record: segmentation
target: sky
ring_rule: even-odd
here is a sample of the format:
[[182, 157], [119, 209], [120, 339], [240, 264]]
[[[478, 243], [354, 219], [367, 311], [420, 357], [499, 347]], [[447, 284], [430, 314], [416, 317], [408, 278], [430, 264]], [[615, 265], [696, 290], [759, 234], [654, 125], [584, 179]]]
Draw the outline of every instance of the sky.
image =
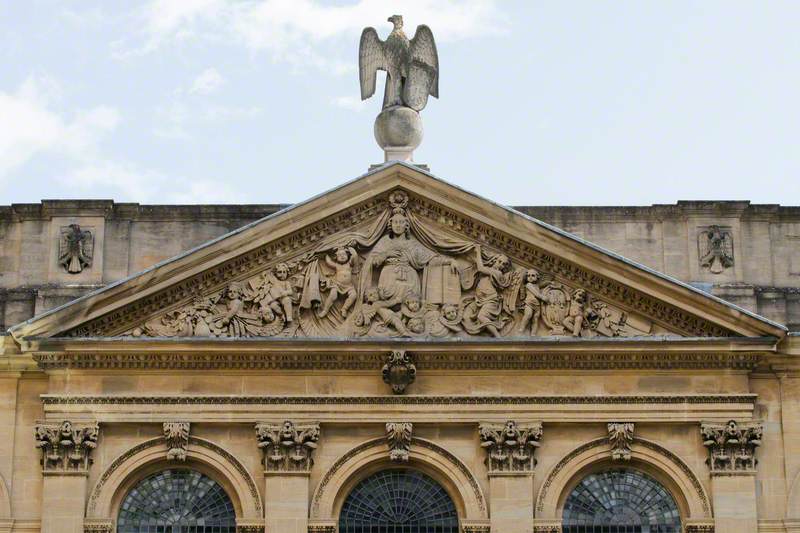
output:
[[373, 137], [373, 120], [381, 108], [382, 78], [374, 98], [360, 101], [357, 66], [358, 37], [365, 26], [374, 26], [383, 39], [392, 28], [386, 17], [402, 13], [410, 37], [419, 23], [431, 26], [437, 42], [440, 64], [440, 99], [431, 98], [422, 114], [426, 135], [414, 158], [441, 178], [500, 203], [512, 205], [652, 205], [687, 200], [737, 200], [800, 206], [800, 2], [719, 0], [688, 1], [380, 0], [0, 0], [0, 205], [58, 198], [99, 198], [142, 203], [294, 203], [359, 176], [384, 157]]

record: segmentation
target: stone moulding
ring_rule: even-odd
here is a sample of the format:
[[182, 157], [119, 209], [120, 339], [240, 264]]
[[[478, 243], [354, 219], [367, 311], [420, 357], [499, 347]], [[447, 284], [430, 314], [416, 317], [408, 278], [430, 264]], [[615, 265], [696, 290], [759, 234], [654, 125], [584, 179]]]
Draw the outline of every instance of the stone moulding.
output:
[[[382, 194], [310, 224], [301, 229], [228, 260], [118, 309], [109, 312], [64, 332], [69, 336], [81, 337], [118, 335], [135, 327], [163, 312], [173, 310], [190, 302], [196, 295], [219, 291], [232, 282], [243, 280], [272, 268], [289, 255], [302, 255], [313, 251], [316, 244], [337, 233], [349, 230], [355, 225], [376, 220], [389, 207], [386, 194]], [[620, 307], [643, 315], [667, 328], [689, 336], [732, 336], [732, 332], [705, 319], [625, 285], [614, 279], [594, 272], [510, 235], [492, 225], [464, 215], [443, 205], [413, 193], [408, 193], [408, 210], [422, 221], [486, 245], [512, 258], [526, 268], [533, 268], [610, 301], [619, 303]]]
[[[726, 369], [750, 371], [756, 368], [762, 360], [762, 354], [745, 352], [720, 352], [698, 353], [693, 352], [605, 353], [596, 349], [590, 352], [526, 351], [528, 352], [470, 350], [462, 349], [459, 353], [414, 351], [414, 363], [418, 370], [531, 370], [558, 369], [596, 370], [609, 369]], [[48, 370], [72, 368], [81, 369], [162, 370], [166, 369], [195, 370], [233, 369], [240, 370], [381, 370], [385, 362], [385, 355], [379, 351], [371, 353], [335, 352], [309, 352], [267, 351], [255, 353], [229, 352], [210, 353], [158, 352], [35, 352], [32, 357], [41, 369]]]
[[676, 395], [562, 396], [557, 395], [547, 396], [440, 396], [436, 395], [426, 396], [247, 396], [228, 395], [208, 396], [163, 396], [159, 395], [147, 396], [97, 396], [44, 394], [40, 396], [42, 403], [47, 406], [70, 405], [129, 405], [133, 404], [150, 405], [222, 405], [226, 404], [243, 405], [344, 405], [348, 404], [363, 405], [526, 405], [530, 404], [547, 405], [574, 404], [592, 405], [597, 404], [623, 405], [636, 404], [753, 404], [759, 396], [755, 394], [709, 395]]
[[[704, 488], [698, 477], [686, 463], [674, 453], [660, 445], [647, 439], [637, 438], [634, 445], [644, 447], [669, 460], [679, 469], [689, 482], [694, 490], [704, 513], [710, 516], [711, 509], [708, 497]], [[535, 508], [537, 513], [542, 513], [545, 507], [545, 502], [548, 498], [548, 493], [560, 472], [566, 468], [568, 464], [586, 452], [595, 448], [608, 446], [608, 437], [602, 437], [587, 442], [576, 448], [563, 457], [550, 471], [542, 485], [536, 498]]]
[[[105, 469], [96, 482], [88, 498], [87, 509], [87, 515], [94, 514], [105, 485], [118, 469], [133, 457], [141, 452], [150, 448], [163, 446], [163, 437], [158, 437], [140, 443], [127, 450], [113, 460]], [[246, 485], [255, 511], [260, 515], [263, 511], [260, 494], [255, 483], [246, 467], [233, 455], [213, 442], [203, 439], [189, 436], [189, 444], [210, 450], [226, 460], [236, 471]]]

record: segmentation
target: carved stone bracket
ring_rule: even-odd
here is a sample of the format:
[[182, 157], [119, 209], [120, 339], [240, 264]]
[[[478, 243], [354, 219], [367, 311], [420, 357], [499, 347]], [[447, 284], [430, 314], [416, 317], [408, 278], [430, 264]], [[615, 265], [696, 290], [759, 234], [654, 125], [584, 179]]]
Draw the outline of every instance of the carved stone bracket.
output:
[[168, 449], [166, 456], [167, 460], [172, 460], [185, 461], [187, 457], [190, 429], [190, 422], [165, 422], [163, 425], [163, 431]]
[[391, 386], [392, 390], [395, 394], [402, 394], [408, 385], [414, 382], [417, 370], [410, 353], [403, 350], [394, 350], [387, 356], [387, 360], [382, 369], [383, 381]]
[[686, 533], [715, 533], [715, 528], [714, 524], [686, 524]]
[[413, 427], [412, 423], [406, 422], [391, 422], [386, 424], [386, 435], [389, 448], [390, 460], [396, 462], [407, 462], [409, 459]]
[[488, 452], [486, 462], [490, 474], [501, 472], [532, 472], [536, 464], [534, 453], [539, 446], [543, 433], [541, 422], [518, 425], [515, 421], [509, 421], [505, 424], [481, 423], [478, 428], [482, 447]]
[[84, 521], [84, 527], [83, 529], [84, 533], [111, 533], [114, 531], [114, 527], [113, 520], [109, 519], [88, 519]]
[[622, 423], [615, 422], [607, 424], [608, 434], [608, 439], [611, 446], [611, 452], [612, 460], [615, 461], [621, 460], [630, 461], [632, 452], [631, 447], [634, 437], [634, 423]]
[[461, 529], [463, 533], [490, 533], [491, 529], [490, 525], [485, 523], [463, 523]]
[[701, 425], [701, 432], [703, 443], [709, 450], [709, 457], [706, 462], [709, 466], [712, 475], [728, 475], [738, 473], [750, 473], [755, 471], [757, 463], [755, 456], [755, 448], [760, 446], [763, 434], [763, 426], [758, 423], [739, 424], [732, 420], [725, 424], [715, 424], [705, 423]]
[[65, 420], [59, 424], [45, 423], [35, 425], [36, 447], [42, 450], [42, 465], [44, 473], [69, 473], [76, 472], [88, 474], [88, 469], [91, 464], [91, 452], [96, 448], [99, 435], [99, 427], [98, 423], [82, 426], [73, 425], [70, 421]]
[[307, 529], [308, 533], [336, 533], [337, 528], [336, 524], [332, 523], [327, 523], [321, 524], [309, 524]]
[[266, 472], [294, 472], [309, 473], [313, 464], [313, 452], [317, 448], [320, 435], [320, 427], [318, 423], [296, 424], [290, 421], [286, 421], [282, 424], [260, 423], [255, 427], [258, 446], [263, 452], [263, 462]]

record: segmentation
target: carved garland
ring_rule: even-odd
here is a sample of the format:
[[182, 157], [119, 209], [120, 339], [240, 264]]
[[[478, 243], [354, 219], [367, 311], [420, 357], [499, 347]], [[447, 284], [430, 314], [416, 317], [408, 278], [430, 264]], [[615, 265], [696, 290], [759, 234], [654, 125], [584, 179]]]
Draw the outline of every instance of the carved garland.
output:
[[[536, 506], [537, 512], [542, 512], [546, 495], [558, 473], [568, 464], [577, 457], [583, 453], [593, 448], [608, 445], [608, 437], [602, 437], [588, 442], [580, 446], [565, 456], [555, 465], [542, 485], [538, 496]], [[704, 490], [699, 480], [684, 461], [667, 449], [651, 441], [639, 438], [637, 438], [636, 444], [650, 449], [668, 458], [675, 463], [688, 478], [699, 496], [701, 500], [703, 508], [706, 513], [710, 513], [710, 507]]]
[[[115, 459], [104, 471], [96, 483], [93, 489], [87, 505], [87, 514], [94, 512], [103, 487], [114, 472], [132, 457], [142, 451], [152, 447], [163, 445], [163, 437], [159, 437], [141, 443], [129, 449]], [[256, 510], [260, 514], [263, 510], [259, 493], [253, 480], [247, 470], [236, 457], [217, 445], [204, 439], [189, 436], [189, 444], [206, 448], [224, 457], [239, 473], [246, 482]]]
[[[414, 359], [418, 370], [456, 370], [469, 369], [502, 370], [579, 369], [719, 369], [754, 370], [761, 360], [761, 355], [754, 353], [680, 353], [668, 352], [650, 353], [544, 352], [505, 353], [462, 350], [458, 353], [414, 352]], [[355, 356], [351, 353], [317, 353], [310, 351], [298, 353], [270, 352], [248, 353], [180, 353], [126, 352], [112, 353], [94, 352], [34, 353], [33, 358], [43, 370], [68, 368], [85, 369], [227, 369], [368, 370], [381, 369], [385, 361], [383, 352], [376, 352]]]
[[[240, 281], [273, 267], [290, 254], [298, 256], [313, 250], [315, 244], [347, 227], [377, 219], [387, 208], [387, 198], [383, 196], [337, 214], [286, 237], [244, 254], [118, 310], [112, 312], [64, 333], [70, 336], [81, 337], [118, 335], [160, 313], [167, 312], [199, 295], [222, 290], [232, 282]], [[410, 194], [408, 209], [421, 219], [447, 231], [454, 231], [514, 258], [528, 268], [532, 267], [573, 285], [598, 297], [616, 302], [661, 324], [691, 336], [730, 336], [731, 332], [669, 304], [657, 300], [611, 279], [589, 271], [512, 237], [494, 228], [463, 216], [450, 209], [431, 201]]]

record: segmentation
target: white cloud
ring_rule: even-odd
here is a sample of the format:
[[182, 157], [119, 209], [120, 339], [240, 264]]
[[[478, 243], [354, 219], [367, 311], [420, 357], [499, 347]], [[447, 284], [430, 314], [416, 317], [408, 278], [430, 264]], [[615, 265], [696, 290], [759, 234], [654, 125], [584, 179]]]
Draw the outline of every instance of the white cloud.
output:
[[107, 134], [115, 129], [119, 121], [119, 114], [116, 109], [105, 106], [98, 106], [88, 110], [78, 112], [68, 119], [52, 109], [50, 104], [61, 97], [61, 90], [56, 80], [40, 75], [28, 77], [14, 93], [0, 92], [0, 123], [7, 126], [0, 129], [0, 180], [40, 153], [58, 154], [73, 160], [85, 160], [96, 156], [98, 145]]
[[364, 26], [376, 26], [382, 35], [388, 34], [390, 27], [386, 17], [399, 12], [405, 16], [408, 33], [412, 35], [417, 24], [424, 23], [430, 25], [439, 41], [459, 40], [501, 31], [507, 23], [496, 0], [406, 0], [400, 4], [395, 0], [362, 0], [346, 5], [327, 5], [318, 0], [254, 0], [246, 2], [231, 0], [151, 0], [137, 14], [143, 26], [143, 42], [131, 48], [118, 43], [117, 57], [121, 57], [152, 52], [164, 46], [190, 41], [235, 43], [254, 51], [268, 51], [277, 60], [303, 66], [309, 65], [340, 73], [355, 68], [351, 60], [338, 57], [330, 44], [345, 39], [354, 44]]
[[358, 112], [362, 111], [366, 107], [366, 102], [355, 96], [341, 96], [333, 99], [332, 102], [335, 106], [345, 109]]
[[217, 91], [225, 82], [224, 77], [214, 68], [207, 68], [195, 78], [188, 92], [191, 94], [197, 94], [206, 95]]
[[200, 105], [184, 101], [179, 92], [169, 105], [158, 107], [155, 112], [156, 125], [153, 130], [154, 135], [165, 139], [186, 140], [193, 138], [189, 130], [195, 127], [224, 122], [248, 120], [258, 117], [263, 113], [263, 108], [255, 106]]
[[85, 191], [90, 194], [99, 189], [110, 192], [114, 197], [145, 203], [209, 203], [210, 199], [218, 203], [241, 203], [245, 201], [243, 195], [235, 191], [223, 182], [213, 182], [206, 180], [192, 180], [180, 177], [168, 176], [154, 170], [144, 170], [131, 163], [124, 163], [107, 160], [99, 160], [77, 167], [62, 178], [65, 184], [70, 186], [73, 191]]

